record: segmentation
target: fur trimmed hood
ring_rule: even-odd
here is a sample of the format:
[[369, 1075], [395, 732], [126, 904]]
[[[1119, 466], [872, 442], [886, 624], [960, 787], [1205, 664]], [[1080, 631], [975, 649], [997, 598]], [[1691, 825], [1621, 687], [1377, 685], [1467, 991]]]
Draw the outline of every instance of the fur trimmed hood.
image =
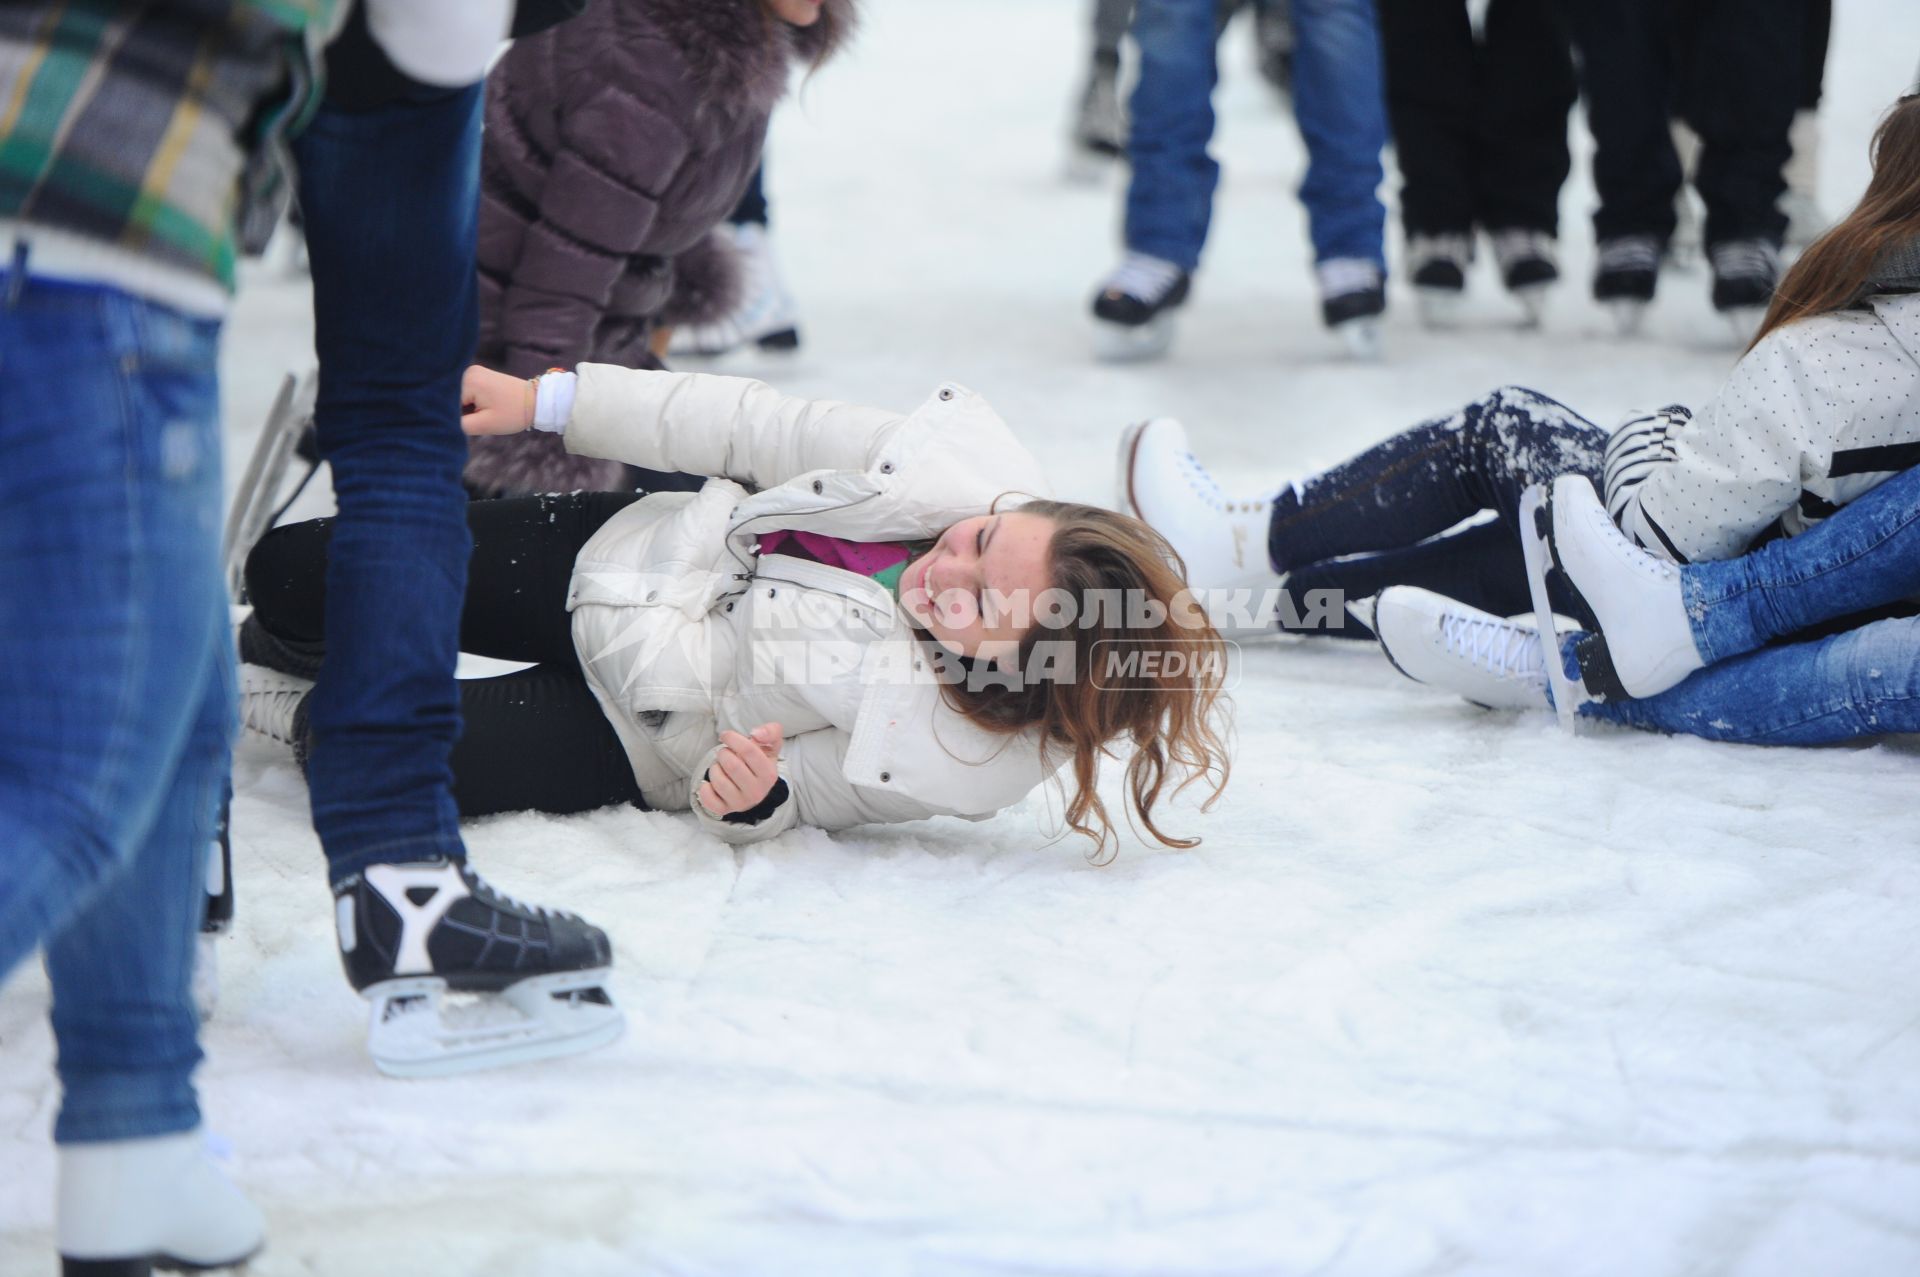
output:
[[[785, 92], [791, 62], [816, 67], [834, 55], [851, 36], [856, 20], [854, 0], [823, 0], [821, 16], [810, 27], [791, 27], [771, 15], [760, 0], [626, 0], [678, 50], [710, 102], [758, 114], [768, 112]], [[766, 37], [775, 28], [776, 40]]]

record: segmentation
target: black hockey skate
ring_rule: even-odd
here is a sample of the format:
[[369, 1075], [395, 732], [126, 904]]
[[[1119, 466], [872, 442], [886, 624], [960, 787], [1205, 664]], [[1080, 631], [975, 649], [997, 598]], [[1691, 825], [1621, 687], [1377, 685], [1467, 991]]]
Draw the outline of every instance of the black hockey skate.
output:
[[1547, 294], [1559, 278], [1555, 238], [1545, 231], [1521, 228], [1507, 228], [1491, 232], [1495, 257], [1500, 269], [1504, 286], [1525, 310], [1529, 325], [1538, 325], [1544, 316]]
[[1352, 357], [1369, 360], [1378, 358], [1381, 352], [1381, 318], [1386, 306], [1385, 281], [1379, 265], [1365, 258], [1335, 258], [1316, 263], [1315, 272], [1320, 295], [1323, 323], [1343, 341]]
[[1781, 272], [1779, 248], [1767, 239], [1722, 240], [1708, 248], [1713, 280], [1711, 297], [1714, 308], [1727, 319], [1739, 340], [1746, 341], [1756, 330], [1771, 300]]
[[[615, 1040], [625, 1022], [606, 989], [612, 953], [605, 933], [571, 913], [524, 904], [495, 890], [466, 864], [437, 859], [422, 862], [373, 865], [334, 886], [338, 939], [345, 972], [352, 986], [372, 1003], [368, 1047], [382, 1073], [409, 1077], [454, 1073], [585, 1051]], [[451, 1004], [447, 995], [475, 995]]]
[[1598, 258], [1593, 287], [1593, 297], [1610, 311], [1620, 336], [1631, 336], [1638, 332], [1644, 321], [1646, 310], [1654, 297], [1663, 249], [1661, 242], [1653, 235], [1627, 235], [1604, 240], [1598, 246]]
[[1407, 268], [1414, 287], [1422, 324], [1429, 329], [1447, 329], [1457, 324], [1461, 312], [1468, 269], [1473, 259], [1473, 240], [1470, 233], [1451, 232], [1435, 234], [1413, 234], [1408, 239]]
[[1173, 312], [1187, 299], [1191, 280], [1189, 273], [1170, 262], [1144, 254], [1130, 252], [1103, 284], [1091, 307], [1097, 323], [1096, 352], [1101, 359], [1118, 362], [1157, 358], [1169, 348], [1173, 333]]

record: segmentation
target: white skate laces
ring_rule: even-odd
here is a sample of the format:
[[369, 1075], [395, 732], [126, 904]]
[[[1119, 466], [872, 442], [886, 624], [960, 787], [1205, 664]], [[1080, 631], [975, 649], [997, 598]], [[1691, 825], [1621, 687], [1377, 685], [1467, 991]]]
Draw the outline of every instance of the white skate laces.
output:
[[1660, 262], [1660, 244], [1652, 235], [1629, 235], [1603, 240], [1598, 245], [1597, 270], [1602, 273], [1640, 271], [1657, 272]]
[[298, 746], [296, 726], [299, 704], [314, 687], [311, 681], [261, 666], [243, 664], [240, 669], [240, 708], [243, 728], [289, 746]]
[[1367, 258], [1333, 258], [1318, 263], [1314, 269], [1322, 298], [1330, 299], [1369, 291], [1380, 287], [1382, 278], [1380, 268]]
[[1443, 616], [1438, 626], [1443, 649], [1460, 657], [1497, 678], [1531, 679], [1543, 673], [1543, 646], [1536, 631], [1484, 614], [1464, 611]]
[[1108, 277], [1102, 291], [1130, 296], [1150, 304], [1156, 303], [1170, 292], [1184, 273], [1176, 264], [1150, 255], [1129, 251], [1121, 263]]
[[1494, 232], [1492, 238], [1494, 253], [1503, 274], [1510, 272], [1518, 264], [1530, 261], [1543, 261], [1549, 264], [1557, 264], [1557, 246], [1554, 237], [1541, 230], [1510, 228]]
[[1768, 241], [1761, 239], [1739, 239], [1720, 242], [1711, 246], [1710, 255], [1713, 274], [1719, 279], [1746, 279], [1765, 280], [1769, 285], [1777, 278], [1780, 268], [1780, 252]]

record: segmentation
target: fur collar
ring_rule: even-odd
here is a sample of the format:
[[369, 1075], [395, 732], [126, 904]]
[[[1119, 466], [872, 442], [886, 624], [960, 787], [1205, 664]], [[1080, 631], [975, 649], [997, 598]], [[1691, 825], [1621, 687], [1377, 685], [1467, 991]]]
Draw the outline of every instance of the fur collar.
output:
[[661, 34], [679, 49], [708, 102], [738, 111], [760, 114], [769, 112], [785, 91], [791, 62], [808, 67], [819, 65], [845, 44], [856, 22], [855, 0], [824, 0], [821, 18], [810, 28], [793, 28], [770, 15], [761, 0], [646, 0], [640, 11]]

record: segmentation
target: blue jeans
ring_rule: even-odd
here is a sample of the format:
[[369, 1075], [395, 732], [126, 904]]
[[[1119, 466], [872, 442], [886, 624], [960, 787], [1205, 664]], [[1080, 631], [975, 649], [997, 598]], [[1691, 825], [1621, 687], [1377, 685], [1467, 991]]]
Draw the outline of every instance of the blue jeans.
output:
[[63, 1144], [147, 1137], [193, 1129], [200, 1121], [191, 1075], [200, 1058], [191, 977], [216, 805], [227, 772], [233, 715], [233, 677], [220, 558], [220, 455], [216, 387], [217, 321], [192, 319], [109, 288], [37, 280], [0, 270], [0, 694], [0, 976], [44, 944], [64, 1097], [54, 1135]]
[[295, 144], [313, 279], [316, 343], [321, 373], [315, 428], [321, 455], [330, 463], [339, 510], [327, 570], [326, 659], [309, 705], [314, 744], [307, 767], [314, 821], [335, 882], [372, 864], [464, 855], [451, 788], [450, 751], [460, 728], [455, 668], [470, 541], [460, 477], [468, 454], [460, 423], [460, 381], [478, 335], [475, 255], [481, 86], [447, 95], [358, 113], [325, 107]]
[[1588, 716], [1639, 727], [1729, 741], [1810, 745], [1881, 734], [1920, 731], [1920, 617], [1892, 615], [1835, 634], [1771, 646], [1765, 645], [1839, 619], [1870, 615], [1920, 596], [1920, 468], [1894, 476], [1801, 536], [1774, 541], [1738, 559], [1682, 567], [1681, 582], [1697, 650], [1708, 665], [1658, 697], [1584, 707]]
[[[1294, 111], [1310, 160], [1299, 194], [1307, 210], [1315, 259], [1364, 258], [1384, 267], [1383, 239], [1385, 212], [1377, 193], [1383, 174], [1379, 157], [1387, 136], [1378, 19], [1373, 0], [1295, 0]], [[1141, 56], [1139, 79], [1130, 101], [1129, 157], [1132, 170], [1126, 205], [1126, 247], [1195, 270], [1206, 239], [1219, 166], [1206, 151], [1215, 125], [1210, 96], [1217, 81], [1215, 0], [1139, 0], [1132, 30]]]

